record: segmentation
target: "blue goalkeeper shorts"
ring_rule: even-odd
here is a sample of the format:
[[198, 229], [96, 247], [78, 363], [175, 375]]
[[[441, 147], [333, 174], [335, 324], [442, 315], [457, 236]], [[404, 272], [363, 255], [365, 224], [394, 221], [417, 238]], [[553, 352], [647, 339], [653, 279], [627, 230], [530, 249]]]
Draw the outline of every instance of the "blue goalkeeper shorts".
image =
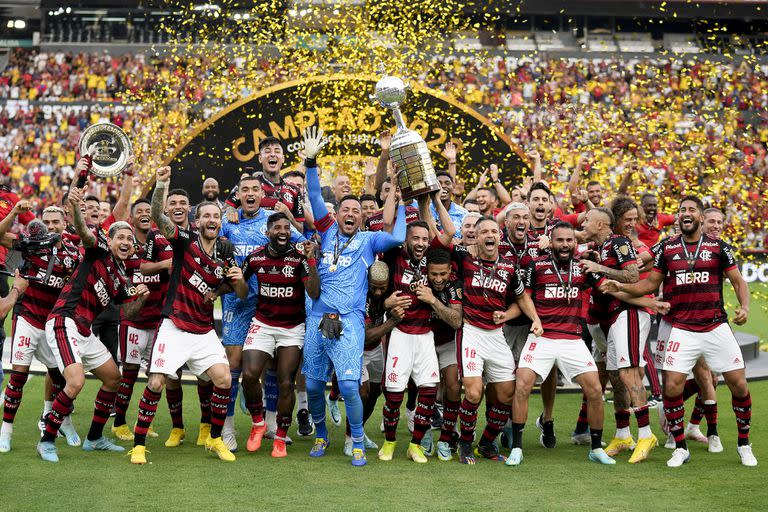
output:
[[364, 318], [362, 313], [353, 312], [348, 314], [340, 315], [343, 327], [341, 338], [334, 340], [330, 340], [324, 337], [319, 330], [319, 326], [322, 316], [315, 314], [307, 317], [305, 340], [303, 351], [304, 362], [302, 372], [307, 377], [327, 382], [331, 379], [332, 370], [335, 370], [338, 380], [347, 380], [360, 381], [362, 376], [363, 351], [365, 335]]

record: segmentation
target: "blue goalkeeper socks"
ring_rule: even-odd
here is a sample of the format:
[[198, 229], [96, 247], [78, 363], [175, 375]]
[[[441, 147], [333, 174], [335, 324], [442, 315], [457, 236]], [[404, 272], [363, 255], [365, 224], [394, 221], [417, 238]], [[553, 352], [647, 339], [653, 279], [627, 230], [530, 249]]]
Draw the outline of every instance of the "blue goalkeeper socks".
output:
[[353, 443], [353, 448], [358, 449], [364, 449], [363, 410], [363, 404], [359, 392], [359, 382], [351, 380], [338, 380], [339, 389], [344, 399], [346, 415], [350, 425], [351, 436]]
[[230, 398], [227, 409], [227, 417], [234, 416], [235, 410], [235, 403], [236, 405], [239, 389], [239, 381], [241, 374], [241, 369], [230, 369], [231, 379], [231, 383]]
[[325, 391], [326, 383], [320, 380], [310, 378], [306, 376], [306, 386], [310, 412], [311, 416], [316, 428], [316, 437], [328, 440], [328, 433], [325, 420], [326, 414]]

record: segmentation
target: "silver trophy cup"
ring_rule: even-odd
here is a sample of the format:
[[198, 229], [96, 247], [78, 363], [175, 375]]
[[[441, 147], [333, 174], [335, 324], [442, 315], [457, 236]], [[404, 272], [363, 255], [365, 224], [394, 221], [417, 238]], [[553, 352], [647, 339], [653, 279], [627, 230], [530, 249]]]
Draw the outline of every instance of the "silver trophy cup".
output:
[[405, 99], [407, 86], [402, 79], [392, 76], [385, 76], [376, 83], [374, 98], [384, 107], [392, 110], [396, 125], [396, 131], [392, 139], [390, 150], [390, 157], [397, 171], [398, 184], [401, 190], [403, 201], [422, 195], [441, 190], [426, 143], [418, 133], [409, 129], [405, 125], [400, 108]]
[[87, 127], [80, 136], [79, 149], [81, 155], [88, 155], [91, 161], [90, 173], [103, 178], [113, 177], [122, 173], [128, 165], [128, 161], [132, 151], [132, 146], [129, 138], [121, 128], [111, 123], [99, 123]]

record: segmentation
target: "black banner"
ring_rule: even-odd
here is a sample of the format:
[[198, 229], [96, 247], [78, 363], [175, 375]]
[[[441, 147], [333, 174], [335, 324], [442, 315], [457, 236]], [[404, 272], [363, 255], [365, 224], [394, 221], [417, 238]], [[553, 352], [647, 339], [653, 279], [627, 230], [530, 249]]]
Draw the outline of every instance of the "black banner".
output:
[[[374, 92], [375, 79], [344, 76], [330, 76], [285, 83], [265, 90], [229, 107], [206, 122], [167, 162], [173, 169], [173, 186], [187, 188], [193, 202], [200, 200], [202, 179], [209, 177], [217, 178], [223, 190], [229, 189], [246, 168], [260, 169], [257, 157], [259, 139], [272, 135], [282, 140], [286, 154], [285, 169], [297, 165], [303, 128], [317, 124], [326, 132], [330, 140], [319, 160], [320, 165], [334, 159], [357, 159], [376, 156], [380, 153], [377, 134], [395, 125], [391, 112], [374, 103], [368, 96]], [[401, 108], [408, 127], [420, 133], [430, 148], [436, 169], [446, 170], [446, 161], [440, 154], [446, 141], [453, 140], [460, 149], [457, 165], [459, 175], [469, 178], [477, 175], [493, 163], [499, 166], [501, 179], [507, 186], [516, 183], [527, 167], [522, 152], [487, 119], [472, 109], [438, 92], [415, 86]]]

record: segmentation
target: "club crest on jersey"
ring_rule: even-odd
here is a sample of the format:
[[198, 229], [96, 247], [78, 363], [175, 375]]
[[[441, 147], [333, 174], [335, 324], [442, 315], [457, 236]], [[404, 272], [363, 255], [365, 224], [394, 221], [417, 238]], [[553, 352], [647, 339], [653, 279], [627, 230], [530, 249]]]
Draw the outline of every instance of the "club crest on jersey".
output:
[[701, 257], [702, 261], [707, 262], [711, 260], [712, 258], [712, 252], [708, 250], [702, 250], [700, 254], [700, 259]]
[[223, 268], [218, 266], [214, 268], [214, 274], [217, 279], [221, 279], [223, 276]]
[[287, 265], [282, 268], [282, 273], [286, 278], [290, 278], [294, 277], [294, 267], [290, 266], [291, 265]]
[[498, 275], [501, 279], [506, 280], [509, 278], [509, 274], [507, 270], [503, 269], [499, 269], [497, 272]]

